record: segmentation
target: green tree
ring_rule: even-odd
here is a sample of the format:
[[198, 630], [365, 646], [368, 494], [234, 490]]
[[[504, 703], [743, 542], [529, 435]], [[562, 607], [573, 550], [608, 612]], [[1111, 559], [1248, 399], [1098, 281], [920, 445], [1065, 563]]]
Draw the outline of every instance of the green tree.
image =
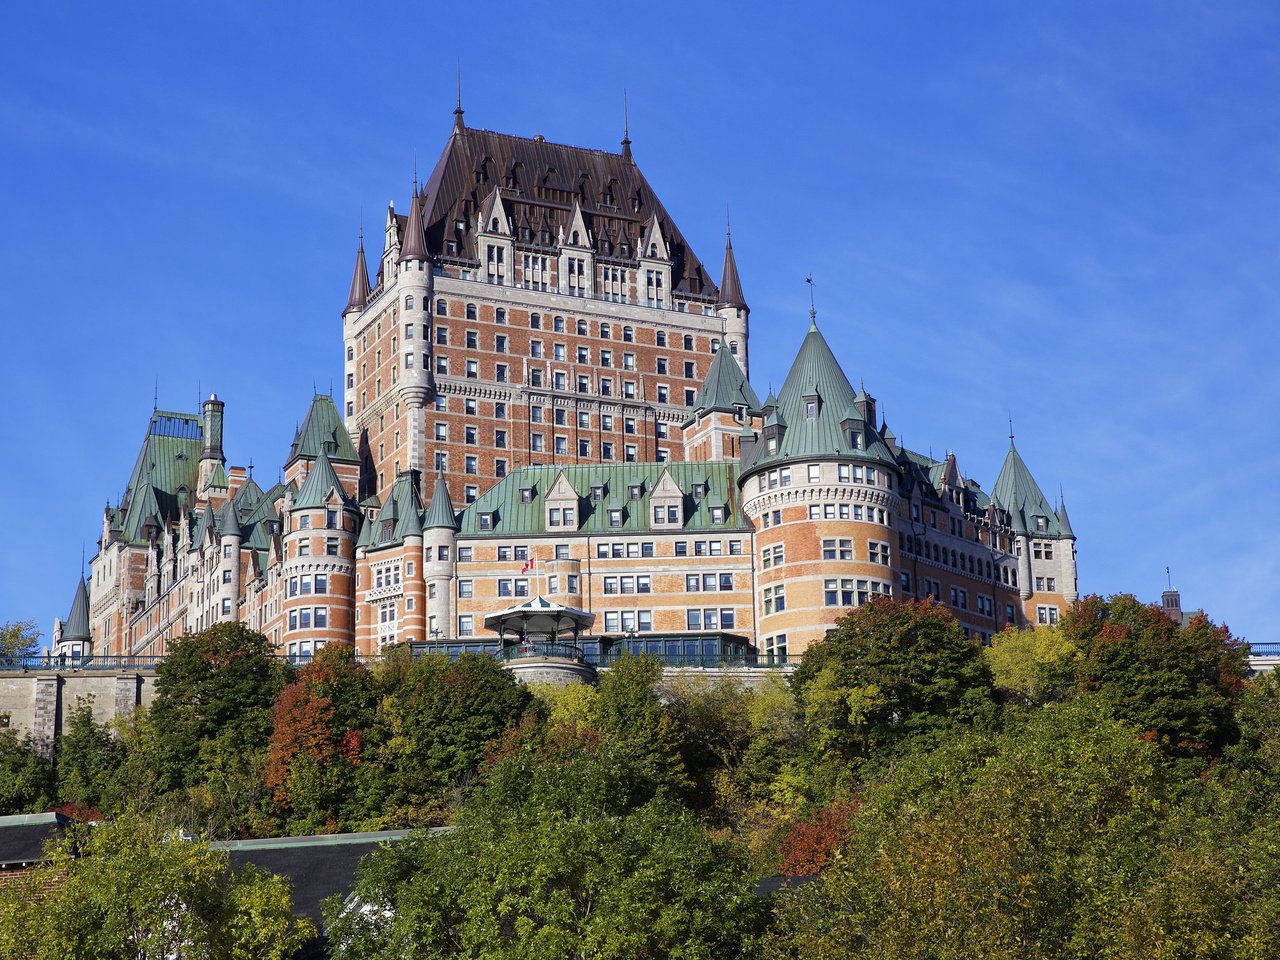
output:
[[825, 640], [808, 648], [791, 680], [815, 749], [823, 757], [879, 763], [911, 747], [931, 744], [963, 727], [995, 723], [997, 716], [991, 673], [978, 650], [945, 608], [928, 601], [897, 601], [878, 597], [842, 618]]
[[10, 881], [0, 902], [0, 956], [50, 960], [72, 957], [133, 958], [205, 957], [211, 960], [285, 959], [316, 935], [311, 921], [293, 918], [289, 883], [282, 878], [254, 869], [231, 871], [226, 853], [212, 850], [206, 843], [185, 840], [132, 814], [100, 827], [81, 827], [49, 848], [50, 862]]
[[1040, 626], [1026, 629], [1009, 628], [993, 637], [991, 645], [982, 650], [998, 689], [1010, 700], [1026, 705], [1041, 705], [1066, 699], [1076, 691], [1077, 674], [1084, 655], [1065, 632], [1057, 626]]
[[1079, 673], [1082, 689], [1102, 695], [1121, 718], [1128, 719], [1149, 733], [1171, 756], [1205, 758], [1216, 756], [1238, 736], [1231, 707], [1244, 686], [1248, 668], [1246, 648], [1224, 627], [1214, 625], [1200, 613], [1185, 628], [1173, 621], [1157, 607], [1141, 603], [1127, 594], [1108, 598], [1086, 597], [1064, 619], [1060, 628], [1067, 639], [1085, 653]]
[[373, 677], [357, 660], [351, 647], [328, 646], [298, 672], [297, 679], [282, 690], [274, 708], [273, 728], [262, 778], [289, 831], [313, 833], [349, 826], [356, 798], [356, 771], [361, 762], [365, 735], [374, 717]]
[[630, 778], [628, 793], [638, 803], [650, 797], [683, 797], [691, 785], [682, 755], [683, 742], [678, 725], [660, 698], [657, 688], [663, 676], [663, 666], [656, 657], [623, 656], [600, 679], [596, 704], [595, 723], [602, 735], [609, 740], [621, 766]]
[[147, 779], [154, 785], [154, 794], [167, 807], [181, 806], [175, 813], [196, 832], [225, 837], [252, 831], [252, 813], [263, 795], [260, 773], [272, 727], [272, 706], [290, 675], [264, 636], [238, 623], [225, 623], [177, 640], [157, 669], [156, 697], [149, 721], [150, 748], [145, 755], [153, 765]]
[[78, 803], [100, 810], [109, 795], [116, 772], [122, 760], [122, 748], [107, 726], [96, 722], [93, 716], [91, 700], [80, 700], [71, 711], [65, 732], [57, 744], [56, 758], [57, 792], [60, 801]]
[[369, 826], [419, 826], [442, 822], [447, 791], [466, 783], [485, 757], [487, 745], [520, 719], [532, 702], [531, 694], [492, 657], [468, 653], [451, 662], [445, 656], [410, 657], [406, 654], [389, 658], [374, 671], [374, 684], [379, 697], [370, 744], [359, 774], [360, 809]]
[[45, 809], [54, 801], [55, 783], [52, 764], [37, 752], [29, 734], [20, 738], [13, 729], [0, 730], [0, 815], [35, 812]]
[[38, 653], [38, 642], [41, 636], [34, 620], [0, 623], [0, 661], [33, 656]]
[[362, 864], [349, 908], [339, 901], [325, 905], [334, 956], [345, 960], [406, 957], [535, 960], [662, 958], [733, 958], [749, 955], [762, 918], [747, 869], [733, 847], [711, 839], [684, 808], [663, 799], [617, 816], [588, 816], [540, 804], [500, 811], [482, 800], [468, 806], [456, 831], [441, 835], [421, 834], [371, 856]]
[[[1106, 705], [1093, 697], [1044, 709], [995, 739], [973, 734], [898, 763], [887, 782], [868, 791], [861, 806], [845, 824], [850, 837], [820, 881], [781, 902], [780, 920], [765, 954], [770, 957], [827, 958], [1022, 960], [1106, 956], [1126, 922], [1125, 905], [1163, 873], [1158, 841], [1171, 808], [1171, 769], [1154, 744], [1142, 739], [1137, 729], [1112, 717]], [[1192, 956], [1154, 952], [1150, 956]]]

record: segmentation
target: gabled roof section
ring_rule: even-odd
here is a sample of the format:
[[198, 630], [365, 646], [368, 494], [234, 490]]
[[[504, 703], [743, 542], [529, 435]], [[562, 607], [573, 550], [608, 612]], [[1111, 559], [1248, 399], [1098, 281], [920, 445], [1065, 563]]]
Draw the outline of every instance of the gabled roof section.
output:
[[726, 349], [722, 348], [716, 352], [703, 383], [700, 387], [694, 401], [692, 412], [685, 422], [686, 426], [694, 421], [699, 413], [708, 412], [736, 413], [744, 406], [749, 414], [758, 415], [762, 412], [759, 399], [743, 374], [741, 368]]
[[305, 418], [294, 439], [286, 466], [299, 458], [318, 459], [328, 443], [334, 445], [327, 450], [329, 460], [338, 462], [359, 463], [359, 458], [332, 397], [317, 392], [314, 396]]
[[[561, 528], [546, 529], [548, 495], [560, 475], [571, 490], [589, 492], [592, 486], [602, 486], [608, 491], [603, 501], [592, 501], [587, 495], [578, 499], [578, 533], [617, 535], [675, 533], [740, 534], [748, 528], [737, 500], [737, 471], [734, 463], [669, 462], [665, 463], [635, 463], [528, 466], [509, 474], [464, 510], [460, 525], [462, 536], [495, 537], [554, 533]], [[682, 501], [682, 525], [651, 526], [652, 498], [665, 502], [664, 493], [678, 495]], [[720, 497], [695, 499], [691, 493], [695, 482], [701, 482]], [[479, 516], [492, 513], [492, 529], [480, 529]], [[641, 500], [629, 499], [629, 486], [641, 485]], [[620, 524], [611, 525], [609, 510], [620, 511]], [[721, 522], [712, 521], [712, 508], [723, 509]], [[521, 498], [522, 487], [533, 492], [527, 503]], [[727, 503], [711, 502], [722, 499]]]
[[89, 604], [89, 599], [86, 581], [81, 577], [78, 582], [69, 614], [63, 626], [62, 635], [63, 641], [90, 641]]
[[455, 221], [461, 220], [467, 232], [495, 189], [500, 190], [512, 222], [537, 225], [534, 240], [545, 226], [555, 239], [563, 228], [568, 236], [575, 199], [579, 203], [586, 228], [598, 237], [607, 235], [617, 247], [625, 242], [634, 259], [641, 231], [657, 216], [671, 258], [673, 292], [713, 300], [719, 295], [715, 285], [634, 161], [623, 155], [460, 126], [453, 131], [422, 193], [422, 220], [425, 227], [427, 252], [435, 257], [444, 253], [446, 240], [460, 240], [459, 249], [467, 249], [467, 237], [456, 234]]
[[459, 526], [457, 515], [453, 507], [446, 482], [443, 474], [438, 474], [436, 479], [430, 504], [423, 522], [424, 529], [435, 529], [440, 528], [458, 530]]
[[[1010, 437], [1010, 446], [998, 477], [993, 487], [991, 496], [994, 501], [1013, 516], [1015, 530], [1023, 529], [1047, 536], [1061, 536], [1068, 535], [1063, 530], [1056, 511], [1052, 508], [1027, 467]], [[1046, 530], [1036, 530], [1033, 518], [1039, 516], [1046, 520]]]
[[221, 489], [226, 490], [229, 486], [229, 479], [224, 466], [222, 462], [216, 462], [205, 484], [205, 489]]
[[726, 236], [726, 247], [717, 308], [724, 307], [733, 307], [748, 309], [742, 290], [731, 241], [731, 237], [727, 231]]
[[319, 457], [311, 467], [294, 500], [293, 510], [322, 508], [331, 503], [337, 503], [345, 506], [351, 503], [334, 470], [326, 452], [322, 450]]

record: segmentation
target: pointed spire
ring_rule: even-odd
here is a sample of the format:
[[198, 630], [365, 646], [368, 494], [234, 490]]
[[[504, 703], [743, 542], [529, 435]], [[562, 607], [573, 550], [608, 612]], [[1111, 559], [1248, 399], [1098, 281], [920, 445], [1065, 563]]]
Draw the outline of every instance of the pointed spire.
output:
[[809, 313], [810, 319], [810, 325], [809, 332], [817, 332], [816, 319], [816, 310], [814, 294], [814, 281], [811, 273], [806, 278], [805, 282], [809, 285], [811, 304]]
[[461, 102], [461, 68], [459, 59], [457, 67], [457, 98], [454, 112], [454, 131], [459, 132], [466, 128], [463, 118], [464, 113]]
[[745, 378], [740, 367], [727, 350], [722, 348], [716, 352], [704, 381], [698, 391], [686, 424], [693, 422], [698, 414], [713, 411], [735, 413], [744, 406], [750, 414], [757, 415], [763, 412], [758, 397]]
[[626, 160], [632, 161], [631, 141], [629, 137], [629, 122], [627, 92], [624, 87], [624, 134], [621, 142], [622, 150], [622, 155]]
[[402, 239], [399, 262], [415, 260], [423, 261], [427, 259], [421, 204], [425, 197], [425, 192], [419, 194], [415, 189], [415, 195], [412, 202], [405, 230], [405, 235]]
[[70, 612], [63, 626], [62, 641], [86, 641], [91, 640], [89, 618], [89, 601], [86, 581], [82, 577], [78, 581]]
[[749, 310], [742, 292], [741, 286], [732, 244], [730, 226], [726, 216], [726, 245], [719, 300], [717, 304], [717, 309], [724, 307], [740, 308], [745, 310]]
[[363, 231], [361, 226], [356, 259], [348, 302], [343, 314], [363, 311], [368, 301], [371, 292], [363, 243]]
[[427, 511], [423, 525], [425, 529], [445, 528], [456, 531], [460, 529], [444, 477], [441, 472], [437, 476], [430, 504]]
[[1066, 536], [1075, 539], [1074, 533], [1070, 523], [1065, 505], [1065, 501], [1060, 492], [1060, 498], [1057, 513], [1061, 532]]
[[327, 449], [322, 448], [318, 458], [308, 471], [306, 477], [293, 502], [293, 509], [315, 509], [325, 506], [331, 493], [335, 491], [340, 501], [346, 501], [346, 494], [332, 466]]

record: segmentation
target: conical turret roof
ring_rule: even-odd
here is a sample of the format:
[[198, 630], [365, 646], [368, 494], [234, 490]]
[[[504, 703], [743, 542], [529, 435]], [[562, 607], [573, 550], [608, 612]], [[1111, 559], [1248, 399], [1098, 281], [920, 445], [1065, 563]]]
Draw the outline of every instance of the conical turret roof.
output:
[[740, 366], [727, 349], [721, 348], [715, 355], [693, 403], [693, 412], [686, 421], [686, 425], [694, 420], [697, 413], [714, 411], [736, 413], [739, 407], [745, 407], [750, 414], [758, 414], [762, 411], [759, 399], [743, 374]]
[[89, 599], [87, 585], [84, 579], [80, 578], [78, 582], [70, 611], [63, 626], [62, 637], [64, 641], [74, 640], [79, 641], [87, 641], [91, 639], [89, 617]]
[[317, 393], [313, 398], [307, 413], [295, 436], [287, 463], [291, 463], [298, 458], [318, 459], [320, 453], [326, 451], [326, 444], [331, 442], [335, 445], [329, 455], [330, 460], [358, 463], [359, 458], [332, 397]]
[[1060, 499], [1057, 515], [1061, 532], [1064, 536], [1076, 539], [1070, 523], [1064, 499]]
[[322, 450], [318, 458], [309, 470], [305, 479], [294, 500], [293, 510], [322, 508], [328, 503], [331, 492], [335, 491], [340, 501], [346, 505], [348, 499], [339, 479], [331, 464], [327, 451]]
[[726, 246], [719, 298], [716, 308], [725, 307], [736, 307], [749, 310], [743, 295], [730, 235], [726, 233]]
[[[1047, 536], [1059, 536], [1065, 534], [1056, 512], [1051, 506], [1021, 457], [1011, 437], [1009, 449], [997, 479], [992, 489], [991, 498], [1014, 516], [1016, 531], [1019, 511], [1023, 529]], [[1044, 518], [1044, 525], [1031, 526], [1031, 520], [1036, 517]]]
[[427, 255], [421, 207], [421, 200], [419, 194], [415, 191], [402, 241], [399, 262], [410, 260], [427, 260]]
[[344, 313], [362, 311], [367, 303], [371, 292], [362, 238], [359, 243], [349, 297]]
[[443, 474], [438, 474], [436, 480], [430, 504], [427, 510], [423, 525], [425, 529], [444, 528], [456, 531], [460, 529], [456, 513], [452, 504], [447, 485]]

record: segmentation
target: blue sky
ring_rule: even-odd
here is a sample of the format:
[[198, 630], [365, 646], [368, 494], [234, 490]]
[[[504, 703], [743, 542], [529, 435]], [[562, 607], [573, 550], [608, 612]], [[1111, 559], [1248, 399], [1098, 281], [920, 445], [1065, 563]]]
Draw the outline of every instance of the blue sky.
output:
[[414, 152], [429, 171], [449, 134], [458, 59], [469, 125], [617, 150], [626, 86], [636, 159], [702, 258], [719, 267], [726, 205], [752, 321], [752, 380], [761, 393], [781, 382], [807, 325], [807, 273], [815, 276], [819, 322], [851, 379], [863, 378], [902, 441], [922, 452], [956, 450], [961, 469], [989, 490], [1004, 456], [1011, 412], [1020, 450], [1048, 495], [1063, 487], [1077, 533], [1082, 590], [1158, 598], [1169, 565], [1185, 600], [1253, 640], [1275, 639], [1273, 600], [1280, 577], [1280, 544], [1263, 494], [1279, 476], [1280, 306], [1280, 6], [1264, 3], [933, 4], [677, 5], [476, 7], [387, 3], [231, 4], [24, 5], [7, 12], [0, 54], [0, 271], [6, 348], [0, 356], [0, 492], [8, 540], [0, 551], [0, 621], [35, 617], [46, 634], [70, 606], [83, 541], [94, 552], [105, 501], [118, 499], [146, 427], [157, 379], [161, 408], [193, 410], [201, 389], [227, 400], [227, 454], [273, 479], [313, 388], [339, 382], [341, 325], [361, 210], [376, 238], [387, 201], [407, 202]]

